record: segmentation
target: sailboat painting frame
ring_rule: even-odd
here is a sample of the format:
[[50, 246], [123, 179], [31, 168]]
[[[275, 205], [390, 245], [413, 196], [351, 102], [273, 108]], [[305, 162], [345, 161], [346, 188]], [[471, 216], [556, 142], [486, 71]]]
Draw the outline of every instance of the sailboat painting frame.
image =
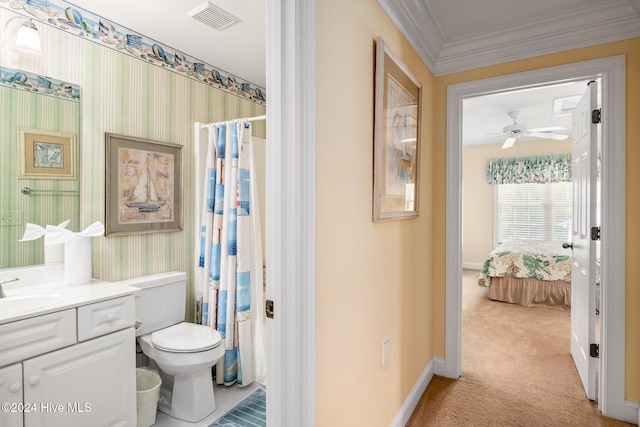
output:
[[105, 235], [117, 235], [179, 231], [183, 230], [182, 217], [182, 165], [181, 146], [176, 144], [160, 142], [122, 135], [105, 133], [106, 158], [106, 206]]

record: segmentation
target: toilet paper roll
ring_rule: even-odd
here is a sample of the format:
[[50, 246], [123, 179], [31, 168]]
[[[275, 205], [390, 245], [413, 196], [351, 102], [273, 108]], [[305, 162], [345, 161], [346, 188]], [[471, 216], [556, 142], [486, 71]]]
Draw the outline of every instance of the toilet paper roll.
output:
[[60, 244], [44, 245], [44, 260], [45, 264], [59, 263], [64, 261], [64, 244], [60, 243]]
[[76, 235], [64, 243], [64, 272], [65, 282], [69, 285], [89, 284], [91, 280], [92, 271], [91, 244], [91, 237]]

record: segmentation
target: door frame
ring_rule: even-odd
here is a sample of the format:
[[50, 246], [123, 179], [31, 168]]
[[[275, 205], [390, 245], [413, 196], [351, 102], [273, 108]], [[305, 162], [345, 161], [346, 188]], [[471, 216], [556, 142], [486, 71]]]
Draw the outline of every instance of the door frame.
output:
[[437, 368], [435, 373], [457, 379], [461, 374], [462, 320], [462, 154], [462, 102], [464, 98], [504, 91], [510, 89], [544, 85], [554, 82], [598, 77], [602, 78], [603, 141], [602, 148], [601, 301], [600, 322], [601, 332], [598, 395], [598, 408], [607, 416], [626, 420], [633, 419], [632, 410], [625, 414], [625, 190], [625, 55], [609, 57], [451, 85], [447, 89], [446, 192], [446, 319], [445, 360]]
[[274, 318], [267, 320], [265, 329], [267, 362], [267, 425], [280, 427], [315, 426], [316, 422], [316, 160], [316, 0], [266, 0], [266, 56], [267, 94], [266, 201], [266, 254], [267, 276], [266, 298], [274, 302]]

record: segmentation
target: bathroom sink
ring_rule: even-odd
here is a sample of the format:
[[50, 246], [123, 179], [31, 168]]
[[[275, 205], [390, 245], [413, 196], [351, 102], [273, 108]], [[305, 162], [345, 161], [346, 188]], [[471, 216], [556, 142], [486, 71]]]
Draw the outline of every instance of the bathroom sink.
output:
[[4, 298], [0, 298], [0, 317], [10, 316], [15, 315], [26, 314], [31, 312], [53, 308], [62, 304], [64, 300], [60, 295], [18, 295], [16, 296], [8, 296]]

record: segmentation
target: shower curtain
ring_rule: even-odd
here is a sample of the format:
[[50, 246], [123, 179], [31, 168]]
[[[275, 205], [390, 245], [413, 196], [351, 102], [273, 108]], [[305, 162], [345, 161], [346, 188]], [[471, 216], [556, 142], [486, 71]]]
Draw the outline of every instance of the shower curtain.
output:
[[196, 283], [196, 322], [206, 325], [218, 330], [223, 338], [225, 354], [216, 367], [216, 379], [218, 384], [246, 386], [255, 380], [264, 385], [266, 365], [264, 353], [261, 308], [263, 304], [262, 261], [258, 205], [255, 196], [253, 177], [251, 173], [253, 161], [250, 123], [243, 119], [207, 125], [209, 132], [200, 232], [200, 250]]

